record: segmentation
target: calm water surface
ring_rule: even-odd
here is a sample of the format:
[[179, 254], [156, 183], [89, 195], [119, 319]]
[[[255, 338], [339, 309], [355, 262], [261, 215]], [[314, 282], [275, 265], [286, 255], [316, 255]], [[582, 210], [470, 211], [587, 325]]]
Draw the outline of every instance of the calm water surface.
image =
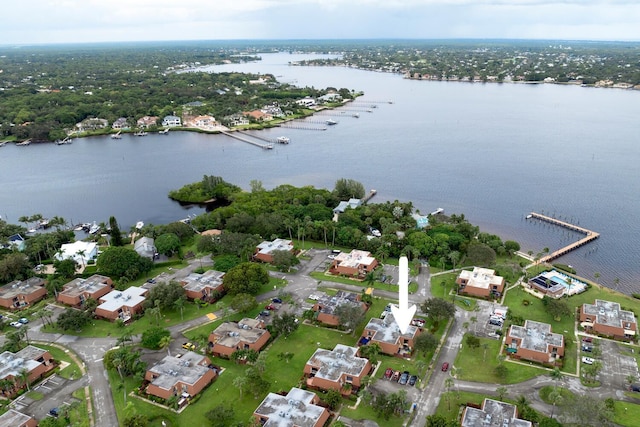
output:
[[339, 177], [353, 178], [378, 191], [375, 201], [393, 200], [410, 201], [424, 214], [441, 207], [449, 213], [464, 213], [470, 221], [485, 230], [520, 242], [525, 251], [541, 252], [546, 246], [552, 251], [576, 239], [575, 235], [559, 228], [523, 219], [532, 210], [560, 217], [601, 233], [601, 239], [558, 260], [575, 267], [581, 275], [590, 278], [598, 271], [604, 284], [613, 287], [616, 277], [625, 292], [639, 291], [640, 231], [638, 190], [640, 186], [640, 146], [638, 142], [639, 92], [549, 85], [504, 84], [479, 84], [411, 81], [395, 75], [341, 68], [295, 67], [287, 63], [310, 55], [269, 54], [259, 63], [210, 67], [210, 71], [243, 71], [275, 74], [279, 80], [303, 86], [346, 88], [365, 91], [364, 102], [356, 102], [348, 108], [361, 108], [360, 118], [351, 117], [353, 110], [332, 118], [340, 122], [324, 131], [280, 129], [262, 131], [261, 135], [273, 138], [286, 134], [292, 143], [267, 151], [224, 136], [174, 132], [140, 138], [125, 135], [120, 141], [102, 137], [78, 140], [73, 145], [33, 144], [28, 147], [6, 146], [0, 149], [0, 215], [15, 223], [19, 216], [40, 213], [46, 216], [60, 215], [75, 222], [104, 221], [114, 214], [125, 229], [140, 220], [150, 223], [166, 223], [203, 210], [198, 208], [185, 209], [167, 198], [168, 191], [200, 179], [205, 174], [218, 175], [247, 189], [252, 178], [261, 180], [267, 189], [285, 183], [331, 188]]

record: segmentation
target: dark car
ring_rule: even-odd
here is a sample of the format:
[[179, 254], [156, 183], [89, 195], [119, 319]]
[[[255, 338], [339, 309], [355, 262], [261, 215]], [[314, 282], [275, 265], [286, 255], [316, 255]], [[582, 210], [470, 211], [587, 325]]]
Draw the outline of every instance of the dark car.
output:
[[282, 303], [282, 299], [277, 297], [273, 298], [272, 297], [272, 302], [274, 303], [278, 303], [278, 304]]
[[393, 369], [389, 368], [388, 367], [385, 371], [384, 376], [385, 379], [390, 379], [393, 375]]
[[444, 362], [441, 369], [443, 373], [444, 372], [447, 372], [449, 368], [449, 364], [448, 362]]
[[409, 379], [408, 383], [410, 386], [414, 386], [416, 384], [417, 380], [417, 375], [411, 375]]
[[56, 407], [49, 410], [49, 414], [54, 417], [58, 417], [59, 413], [59, 409]]
[[592, 337], [585, 337], [581, 340], [585, 343], [592, 343]]
[[586, 352], [592, 352], [593, 347], [592, 346], [583, 344], [582, 346], [582, 350]]
[[407, 384], [408, 380], [409, 380], [410, 374], [408, 371], [404, 371], [401, 375], [399, 380], [399, 384], [403, 385]]
[[271, 314], [269, 310], [264, 310], [260, 312], [260, 316], [270, 316], [270, 314]]

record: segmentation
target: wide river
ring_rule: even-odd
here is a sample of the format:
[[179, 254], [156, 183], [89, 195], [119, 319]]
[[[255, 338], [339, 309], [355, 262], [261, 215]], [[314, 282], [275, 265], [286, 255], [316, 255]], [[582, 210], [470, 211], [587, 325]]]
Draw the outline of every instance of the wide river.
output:
[[[373, 201], [395, 200], [410, 201], [424, 214], [443, 207], [447, 213], [462, 213], [482, 230], [521, 242], [523, 251], [541, 252], [543, 248], [558, 249], [579, 237], [560, 228], [525, 219], [527, 212], [536, 211], [564, 219], [600, 233], [602, 237], [557, 261], [574, 266], [580, 275], [593, 279], [598, 272], [602, 283], [626, 292], [639, 292], [640, 266], [640, 146], [639, 142], [640, 93], [634, 91], [586, 88], [576, 86], [412, 81], [396, 75], [343, 68], [301, 67], [287, 65], [311, 55], [267, 54], [259, 63], [210, 67], [209, 71], [236, 71], [274, 74], [281, 81], [302, 86], [348, 88], [366, 93], [362, 100], [349, 106], [342, 116], [326, 116], [340, 122], [326, 130], [276, 129], [259, 133], [268, 138], [287, 135], [292, 143], [265, 150], [225, 136], [171, 131], [169, 135], [125, 136], [120, 140], [100, 137], [77, 140], [71, 145], [33, 144], [27, 147], [6, 146], [0, 149], [0, 216], [16, 224], [20, 215], [62, 216], [73, 222], [107, 221], [114, 214], [124, 230], [141, 220], [147, 223], [167, 223], [203, 211], [199, 208], [184, 208], [166, 198], [168, 191], [201, 179], [203, 174], [217, 175], [248, 190], [251, 179], [261, 180], [266, 189], [285, 183], [332, 188], [339, 177], [352, 178], [379, 192]], [[360, 109], [359, 118], [352, 117], [355, 108]]]

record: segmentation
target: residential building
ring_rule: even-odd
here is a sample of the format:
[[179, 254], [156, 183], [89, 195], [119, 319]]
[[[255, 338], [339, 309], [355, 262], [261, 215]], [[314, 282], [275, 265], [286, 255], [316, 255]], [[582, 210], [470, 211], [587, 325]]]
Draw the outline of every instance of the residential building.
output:
[[223, 121], [228, 124], [228, 125], [233, 127], [236, 126], [248, 125], [250, 122], [246, 117], [241, 114], [232, 114], [234, 115], [227, 116], [223, 118]]
[[157, 124], [158, 117], [156, 116], [145, 116], [137, 120], [137, 127], [142, 128], [147, 128], [149, 127]]
[[38, 424], [35, 418], [28, 415], [22, 413], [14, 409], [10, 409], [0, 416], [0, 427], [36, 427]]
[[294, 387], [284, 396], [274, 393], [269, 393], [254, 412], [253, 417], [264, 427], [323, 427], [329, 419], [330, 415], [328, 409], [318, 405], [320, 401], [319, 397], [314, 393]]
[[11, 236], [10, 235], [7, 241], [6, 247], [11, 250], [16, 250], [22, 252], [26, 247], [26, 242], [24, 238], [19, 234], [15, 234]]
[[95, 274], [87, 278], [77, 278], [65, 284], [62, 291], [58, 293], [56, 300], [61, 303], [75, 307], [82, 307], [87, 299], [91, 298], [97, 301], [103, 296], [112, 290], [113, 283], [112, 279], [106, 276]]
[[296, 104], [306, 107], [312, 107], [316, 106], [316, 100], [313, 98], [309, 97], [306, 97], [304, 98], [296, 101], [295, 100]]
[[5, 380], [13, 382], [13, 389], [7, 390], [2, 392], [6, 397], [11, 396], [19, 390], [27, 387], [20, 378], [23, 371], [28, 372], [28, 380], [30, 384], [42, 377], [57, 366], [51, 354], [47, 351], [32, 345], [29, 345], [16, 353], [5, 351], [0, 354], [0, 381]]
[[108, 127], [108, 122], [106, 119], [94, 118], [87, 118], [81, 122], [76, 124], [76, 128], [81, 132], [102, 129]]
[[368, 273], [373, 271], [378, 266], [378, 261], [372, 256], [370, 252], [355, 249], [348, 253], [341, 252], [340, 254], [336, 255], [329, 270], [333, 274], [343, 275], [351, 277], [362, 278]]
[[461, 421], [461, 427], [531, 427], [534, 425], [529, 421], [517, 418], [517, 408], [515, 405], [487, 398], [485, 398], [481, 407], [477, 408], [467, 406], [464, 410]]
[[199, 299], [205, 301], [212, 302], [224, 294], [223, 278], [226, 273], [213, 270], [209, 270], [202, 274], [192, 273], [179, 281], [185, 290], [187, 298], [194, 300]]
[[255, 121], [260, 122], [272, 121], [273, 120], [273, 116], [260, 110], [255, 110], [247, 112], [243, 112], [244, 115], [255, 120]]
[[47, 294], [46, 283], [44, 279], [37, 277], [33, 277], [26, 280], [16, 280], [0, 287], [0, 306], [8, 309], [15, 310], [25, 308], [45, 298]]
[[634, 340], [638, 331], [636, 318], [633, 312], [621, 309], [620, 303], [596, 299], [594, 304], [583, 304], [580, 310], [579, 318], [581, 325], [585, 330], [596, 334], [621, 340]]
[[215, 128], [218, 124], [213, 116], [207, 115], [198, 115], [200, 116], [190, 117], [189, 120], [185, 120], [184, 126], [191, 127], [202, 129], [206, 129], [204, 130]]
[[362, 199], [352, 198], [347, 201], [341, 201], [336, 208], [333, 209], [334, 214], [344, 213], [347, 208], [354, 209], [362, 205]]
[[530, 320], [526, 320], [524, 326], [511, 325], [506, 338], [507, 352], [512, 358], [521, 359], [548, 365], [556, 365], [564, 355], [565, 346], [563, 335], [556, 333], [552, 333], [550, 324]]
[[338, 93], [333, 92], [335, 93], [328, 93], [319, 97], [318, 96], [318, 101], [323, 102], [321, 103], [334, 102], [338, 102], [342, 101], [342, 96]]
[[198, 394], [216, 378], [218, 372], [210, 366], [211, 362], [207, 357], [196, 353], [189, 351], [180, 357], [170, 356], [166, 356], [146, 372], [145, 378], [149, 383], [146, 388], [146, 393], [166, 400], [174, 396], [179, 396], [184, 400], [179, 402], [179, 406], [184, 406], [187, 402], [189, 398]]
[[154, 260], [157, 252], [154, 239], [149, 237], [142, 237], [134, 242], [134, 250], [142, 257], [148, 258]]
[[544, 272], [532, 278], [527, 281], [528, 286], [532, 288], [532, 289], [552, 298], [559, 298], [564, 295], [565, 291], [565, 287], [562, 283], [558, 281], [552, 276], [547, 273], [549, 272]]
[[473, 271], [465, 270], [461, 271], [456, 280], [459, 293], [484, 298], [491, 298], [500, 297], [504, 291], [505, 281], [503, 277], [495, 275], [495, 270], [484, 268], [474, 267]]
[[214, 356], [229, 358], [234, 351], [238, 350], [250, 350], [260, 351], [267, 343], [272, 335], [264, 327], [264, 322], [259, 319], [245, 318], [238, 322], [224, 322], [213, 331], [209, 337], [209, 348]]
[[162, 126], [167, 127], [177, 127], [182, 126], [181, 118], [177, 116], [171, 115], [169, 115], [164, 117], [162, 122]]
[[113, 122], [112, 127], [114, 129], [124, 129], [129, 128], [129, 126], [127, 122], [127, 119], [123, 117], [120, 117]]
[[269, 263], [273, 263], [273, 251], [287, 251], [293, 254], [295, 250], [294, 251], [294, 246], [292, 241], [278, 238], [270, 242], [268, 241], [264, 241], [258, 245], [254, 254], [254, 259]]
[[368, 309], [365, 303], [361, 302], [361, 296], [355, 293], [344, 291], [337, 291], [336, 295], [330, 295], [324, 294], [317, 299], [312, 309], [316, 314], [316, 320], [327, 325], [336, 326], [340, 325], [340, 319], [336, 314], [336, 310], [341, 306], [346, 305], [358, 307], [364, 312]]
[[95, 315], [110, 320], [122, 319], [125, 322], [131, 320], [132, 316], [143, 311], [144, 307], [145, 295], [149, 290], [140, 287], [132, 286], [123, 291], [114, 290], [105, 295], [98, 300], [100, 304], [96, 309]]
[[[304, 374], [307, 379], [307, 386], [323, 390], [327, 390], [331, 389], [339, 391], [344, 391], [348, 394], [355, 392], [360, 388], [362, 380], [365, 376], [369, 375], [372, 369], [372, 365], [367, 358], [358, 357], [358, 348], [348, 346], [341, 344], [337, 344], [333, 350], [329, 350], [318, 348], [307, 362], [304, 369]], [[344, 384], [350, 384], [349, 388], [344, 388]]]
[[78, 264], [84, 266], [90, 261], [95, 259], [98, 254], [98, 245], [94, 242], [77, 241], [75, 242], [61, 245], [60, 250], [54, 255], [58, 260], [73, 259]]
[[381, 347], [381, 352], [390, 355], [402, 357], [410, 357], [413, 351], [415, 340], [421, 332], [421, 328], [411, 325], [409, 326], [404, 334], [400, 330], [396, 322], [392, 313], [388, 312], [383, 319], [372, 317], [363, 330], [359, 344], [364, 345], [371, 343], [376, 343]]

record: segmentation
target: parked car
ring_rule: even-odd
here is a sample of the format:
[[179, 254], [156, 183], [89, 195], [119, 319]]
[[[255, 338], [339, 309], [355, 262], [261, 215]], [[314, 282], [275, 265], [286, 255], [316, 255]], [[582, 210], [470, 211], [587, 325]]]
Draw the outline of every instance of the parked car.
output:
[[187, 350], [194, 351], [196, 348], [195, 344], [194, 344], [190, 342], [185, 342], [184, 344], [183, 342], [182, 348], [183, 348]]
[[390, 379], [393, 375], [393, 369], [389, 368], [388, 367], [385, 371], [384, 376], [385, 379]]
[[49, 409], [49, 415], [53, 416], [54, 417], [58, 417], [59, 413], [59, 409], [56, 407]]
[[640, 384], [636, 383], [632, 384], [631, 384], [629, 388], [631, 390], [629, 391], [640, 392]]
[[20, 322], [21, 324], [25, 324], [29, 323], [29, 320], [27, 318], [23, 317], [24, 318], [21, 318], [17, 321]]
[[272, 302], [275, 303], [281, 304], [283, 302], [281, 298], [275, 297], [276, 298], [272, 298]]
[[404, 385], [406, 385], [408, 382], [410, 375], [410, 374], [408, 371], [404, 371], [401, 375], [399, 380], [399, 384]]
[[392, 376], [391, 381], [397, 382], [399, 379], [401, 375], [400, 371], [395, 371]]
[[415, 385], [417, 381], [417, 375], [411, 375], [409, 379], [408, 384], [411, 386], [415, 386]]
[[449, 368], [449, 364], [448, 362], [444, 362], [441, 369], [443, 373], [444, 372], [447, 372]]
[[582, 340], [583, 343], [592, 343], [593, 341], [592, 337], [584, 337]]
[[22, 323], [14, 321], [10, 323], [10, 326], [14, 326], [12, 327], [18, 328], [22, 327]]
[[265, 309], [268, 310], [276, 310], [276, 308], [273, 304], [269, 304], [265, 306]]
[[411, 325], [419, 327], [424, 327], [425, 321], [424, 319], [413, 319], [411, 323]]
[[582, 362], [586, 364], [592, 365], [594, 363], [594, 359], [589, 357], [582, 357]]
[[271, 314], [269, 310], [264, 310], [259, 313], [260, 316], [270, 316], [270, 314]]
[[591, 345], [583, 344], [582, 346], [582, 350], [586, 352], [592, 352], [593, 347]]

